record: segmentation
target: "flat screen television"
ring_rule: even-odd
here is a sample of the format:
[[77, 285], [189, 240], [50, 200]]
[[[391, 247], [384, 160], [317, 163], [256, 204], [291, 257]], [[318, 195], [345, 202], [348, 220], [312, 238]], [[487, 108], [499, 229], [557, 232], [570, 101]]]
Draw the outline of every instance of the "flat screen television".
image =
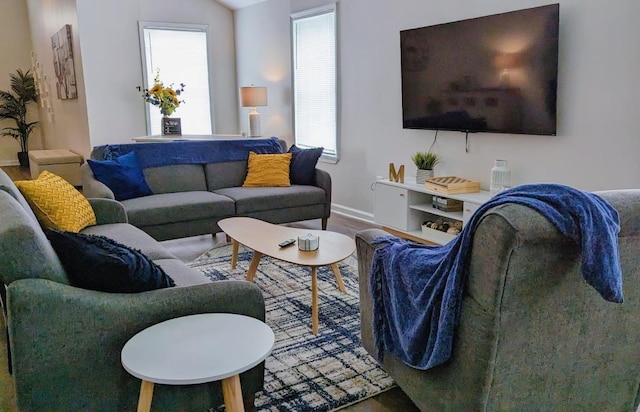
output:
[[403, 128], [410, 129], [448, 130], [467, 132], [487, 132], [538, 135], [556, 135], [556, 115], [559, 15], [559, 3], [545, 6], [400, 31], [402, 91]]

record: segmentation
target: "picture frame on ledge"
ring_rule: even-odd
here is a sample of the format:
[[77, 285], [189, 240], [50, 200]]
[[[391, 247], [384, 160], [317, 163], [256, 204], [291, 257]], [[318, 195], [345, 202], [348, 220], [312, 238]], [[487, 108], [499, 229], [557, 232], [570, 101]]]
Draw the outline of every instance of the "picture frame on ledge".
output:
[[182, 135], [181, 130], [181, 118], [162, 117], [162, 135], [167, 136]]

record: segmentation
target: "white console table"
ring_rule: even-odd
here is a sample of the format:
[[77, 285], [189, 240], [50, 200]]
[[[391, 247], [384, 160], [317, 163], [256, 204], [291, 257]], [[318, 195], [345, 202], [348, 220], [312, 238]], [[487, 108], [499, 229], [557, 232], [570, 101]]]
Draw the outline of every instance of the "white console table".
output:
[[[405, 183], [393, 182], [385, 179], [376, 181], [375, 188], [374, 218], [376, 223], [380, 225], [387, 231], [395, 235], [423, 243], [432, 244], [444, 244], [454, 239], [454, 235], [428, 228], [423, 234], [422, 226], [423, 222], [440, 218], [450, 221], [462, 222], [462, 227], [466, 224], [473, 213], [484, 203], [491, 199], [489, 191], [482, 191], [471, 193], [447, 195], [430, 190], [421, 185], [415, 183], [415, 178], [405, 178]], [[462, 211], [452, 212], [447, 212], [433, 207], [433, 196], [436, 196], [463, 201]]]

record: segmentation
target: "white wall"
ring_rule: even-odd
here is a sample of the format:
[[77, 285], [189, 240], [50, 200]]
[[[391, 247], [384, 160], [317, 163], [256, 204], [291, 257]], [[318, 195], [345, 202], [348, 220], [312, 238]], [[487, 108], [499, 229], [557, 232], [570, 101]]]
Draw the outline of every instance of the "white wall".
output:
[[[40, 107], [41, 131], [43, 135], [43, 149], [68, 148], [84, 156], [88, 155], [90, 149], [88, 137], [89, 133], [89, 127], [87, 119], [87, 110], [82, 63], [83, 59], [79, 45], [79, 32], [75, 0], [52, 0], [45, 2], [38, 0], [27, 0], [33, 50], [36, 52], [37, 59], [43, 67], [43, 74], [47, 77], [46, 81], [50, 92], [49, 101], [51, 105], [53, 116], [49, 117], [47, 113], [47, 108]], [[62, 100], [58, 99], [56, 93], [56, 80], [51, 43], [51, 37], [67, 24], [71, 24], [73, 54], [78, 98]]]
[[213, 101], [215, 133], [238, 134], [238, 94], [236, 86], [235, 54], [233, 12], [213, 0], [114, 0], [97, 2], [93, 0], [77, 0], [87, 98], [91, 146], [109, 143], [130, 142], [132, 137], [146, 135], [145, 103], [135, 86], [142, 85], [142, 69], [137, 20], [179, 23], [205, 24], [209, 26], [210, 84]]
[[[135, 87], [142, 84], [142, 69], [137, 20], [202, 24], [209, 25], [210, 82], [215, 132], [221, 134], [237, 134], [239, 130], [234, 26], [233, 11], [212, 0], [183, 0], [179, 2], [166, 0], [115, 0], [98, 2], [91, 0], [3, 0], [0, 16], [0, 38], [6, 40], [0, 52], [0, 89], [8, 90], [9, 74], [17, 68], [28, 69], [31, 65], [30, 50], [34, 50], [47, 78], [52, 95], [50, 99], [54, 116], [50, 120], [41, 107], [33, 110], [36, 119], [40, 114], [41, 128], [30, 138], [30, 149], [70, 148], [88, 157], [93, 146], [109, 143], [130, 142], [132, 137], [146, 135], [145, 103]], [[72, 38], [78, 94], [78, 99], [60, 100], [55, 95], [55, 78], [51, 47], [51, 37], [66, 24], [72, 25]], [[16, 153], [20, 147], [13, 139], [0, 137], [0, 165], [17, 163]], [[9, 122], [1, 122], [0, 127], [4, 127]]]
[[[31, 36], [28, 17], [27, 4], [24, 0], [2, 0], [2, 6], [0, 14], [0, 37], [3, 41], [0, 50], [0, 90], [10, 91], [10, 74], [16, 73], [16, 69], [20, 69], [24, 72], [31, 68]], [[19, 142], [11, 137], [0, 136], [0, 166], [18, 164], [16, 152], [20, 151]], [[36, 149], [41, 147], [40, 130], [35, 130], [28, 141], [29, 148]], [[29, 121], [38, 120], [38, 112], [36, 104], [29, 104]], [[0, 128], [9, 127], [15, 127], [15, 122], [8, 120], [1, 120]]]
[[[640, 116], [640, 49], [637, 45], [640, 27], [635, 20], [640, 14], [640, 3], [636, 0], [617, 0], [613, 3], [594, 0], [560, 0], [560, 53], [558, 87], [558, 136], [539, 136], [480, 133], [469, 136], [469, 153], [465, 152], [465, 134], [457, 132], [439, 132], [435, 149], [445, 160], [436, 169], [436, 175], [454, 175], [480, 180], [484, 188], [489, 188], [489, 171], [495, 159], [508, 159], [512, 172], [512, 184], [535, 182], [557, 182], [588, 190], [640, 187], [640, 141], [635, 122]], [[399, 30], [407, 29], [548, 4], [541, 0], [523, 0], [515, 3], [502, 0], [376, 0], [344, 0], [339, 2], [339, 29], [341, 100], [341, 160], [337, 165], [321, 164], [333, 177], [333, 200], [336, 205], [371, 214], [373, 209], [373, 193], [369, 188], [377, 175], [387, 176], [389, 163], [405, 164], [408, 176], [416, 171], [409, 157], [416, 151], [428, 149], [433, 142], [434, 131], [402, 130]], [[269, 107], [262, 110], [263, 134], [276, 134], [287, 128], [280, 124], [271, 130], [271, 115], [285, 120], [291, 117], [290, 73], [284, 76], [289, 83], [272, 84], [260, 70], [272, 55], [285, 56], [290, 52], [290, 32], [281, 27], [291, 12], [325, 3], [318, 0], [269, 0], [264, 3], [236, 11], [236, 22], [239, 80], [269, 83]], [[271, 100], [272, 93], [281, 96], [281, 103]], [[263, 36], [249, 33], [269, 33]]]

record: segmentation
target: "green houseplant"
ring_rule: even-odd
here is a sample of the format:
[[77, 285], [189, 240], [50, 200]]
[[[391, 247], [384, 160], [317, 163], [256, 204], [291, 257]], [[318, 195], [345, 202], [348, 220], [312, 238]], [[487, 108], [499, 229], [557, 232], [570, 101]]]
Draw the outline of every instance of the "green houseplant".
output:
[[417, 168], [416, 175], [416, 183], [423, 184], [426, 178], [433, 177], [433, 170], [435, 166], [441, 162], [441, 157], [436, 153], [430, 151], [424, 152], [419, 151], [412, 155], [411, 159]]
[[15, 123], [15, 127], [5, 127], [0, 130], [0, 135], [5, 136], [10, 136], [19, 141], [21, 150], [18, 154], [19, 163], [23, 167], [27, 167], [29, 162], [28, 157], [28, 140], [31, 133], [38, 125], [38, 121], [27, 122], [27, 104], [31, 102], [37, 102], [37, 94], [34, 77], [29, 70], [23, 72], [18, 68], [15, 74], [10, 74], [10, 83], [12, 92], [0, 90], [0, 120], [5, 119], [12, 119]]

